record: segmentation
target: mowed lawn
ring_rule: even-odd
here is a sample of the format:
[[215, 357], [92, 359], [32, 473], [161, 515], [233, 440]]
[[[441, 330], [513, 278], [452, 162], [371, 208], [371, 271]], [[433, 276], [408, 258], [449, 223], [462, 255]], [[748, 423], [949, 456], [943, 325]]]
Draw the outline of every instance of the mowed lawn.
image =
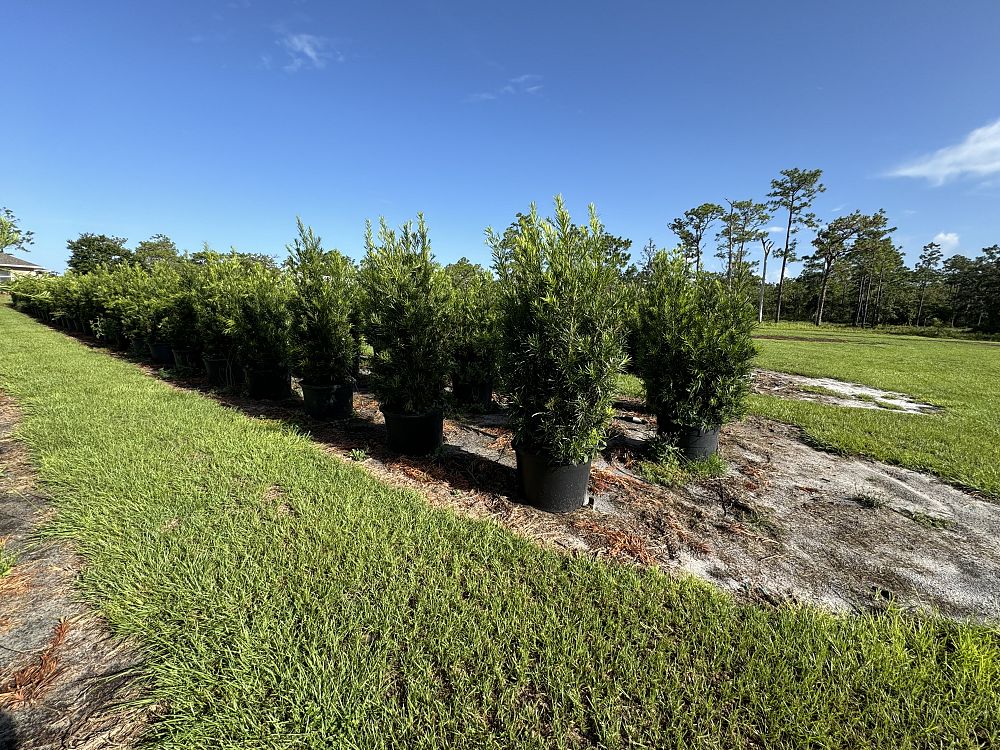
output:
[[134, 636], [145, 649], [151, 696], [166, 708], [154, 742], [167, 748], [800, 748], [804, 747], [893, 748], [986, 747], [1000, 743], [1000, 632], [995, 628], [912, 617], [897, 611], [840, 618], [813, 608], [750, 606], [692, 580], [678, 580], [659, 572], [546, 551], [499, 527], [430, 508], [418, 495], [384, 485], [358, 465], [334, 459], [292, 428], [243, 416], [197, 393], [177, 390], [128, 364], [89, 348], [1, 306], [0, 388], [20, 405], [24, 419], [18, 435], [29, 447], [58, 514], [45, 532], [74, 542], [86, 561], [81, 588], [119, 633]]
[[802, 375], [832, 377], [905, 393], [943, 408], [942, 413], [920, 415], [846, 408], [758, 395], [751, 399], [752, 412], [802, 426], [809, 436], [824, 447], [848, 453], [861, 454], [911, 468], [932, 472], [1000, 499], [1000, 343], [883, 334], [830, 326], [819, 328], [805, 324], [764, 325], [756, 331], [760, 367]]

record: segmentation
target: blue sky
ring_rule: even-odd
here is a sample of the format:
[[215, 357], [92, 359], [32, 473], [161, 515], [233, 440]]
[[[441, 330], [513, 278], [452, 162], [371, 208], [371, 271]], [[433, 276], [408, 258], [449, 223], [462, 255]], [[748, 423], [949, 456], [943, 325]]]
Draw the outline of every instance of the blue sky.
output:
[[1000, 240], [1000, 5], [996, 0], [839, 2], [703, 0], [696, 2], [265, 2], [261, 0], [142, 2], [4, 0], [0, 54], [5, 114], [0, 119], [0, 197], [37, 236], [30, 259], [61, 270], [67, 239], [85, 231], [125, 236], [132, 244], [157, 232], [168, 233], [182, 248], [217, 247], [283, 254], [298, 213], [331, 245], [359, 257], [365, 218], [384, 215], [395, 224], [424, 210], [437, 258], [487, 260], [483, 228], [505, 226], [533, 200], [546, 210], [559, 192], [582, 222], [587, 202], [595, 202], [608, 230], [634, 239], [637, 249], [651, 236], [661, 246], [675, 242], [665, 226], [675, 216], [700, 202], [763, 196], [782, 167], [822, 168], [828, 189], [815, 206], [823, 219], [845, 211], [887, 209], [911, 261], [923, 244], [940, 235], [947, 252], [973, 253]]

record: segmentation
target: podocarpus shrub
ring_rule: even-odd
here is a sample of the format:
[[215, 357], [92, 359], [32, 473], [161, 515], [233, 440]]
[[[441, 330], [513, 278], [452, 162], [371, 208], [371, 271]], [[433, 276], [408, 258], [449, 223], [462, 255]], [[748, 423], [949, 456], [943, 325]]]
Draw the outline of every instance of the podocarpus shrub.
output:
[[499, 372], [499, 336], [500, 330], [499, 285], [491, 272], [464, 259], [445, 268], [454, 289], [451, 308], [451, 327], [454, 338], [454, 360], [452, 370], [453, 389], [459, 400], [489, 400]]
[[151, 286], [151, 293], [148, 298], [150, 321], [150, 332], [149, 337], [151, 342], [158, 342], [169, 343], [173, 335], [172, 326], [174, 322], [171, 318], [173, 304], [176, 296], [181, 290], [181, 274], [176, 264], [161, 262], [156, 262], [149, 271]]
[[239, 358], [248, 369], [287, 369], [289, 365], [290, 318], [289, 306], [292, 299], [293, 289], [289, 275], [261, 263], [244, 261], [241, 275], [237, 286], [236, 305], [229, 329]]
[[638, 356], [638, 370], [646, 385], [648, 405], [661, 422], [661, 429], [666, 425], [688, 428], [711, 429], [743, 416], [755, 351], [752, 334], [756, 319], [753, 303], [753, 288], [748, 278], [736, 277], [726, 282], [706, 272], [694, 273], [680, 254], [660, 252], [652, 260], [641, 299]]
[[320, 237], [298, 220], [299, 235], [289, 247], [289, 257], [287, 263], [294, 289], [290, 302], [291, 324], [291, 351], [293, 368], [306, 384], [320, 386], [345, 384], [350, 381], [358, 351], [357, 337], [353, 321], [356, 306], [357, 290], [356, 270], [350, 259], [335, 250], [323, 250]]
[[575, 226], [561, 198], [556, 198], [554, 219], [540, 219], [533, 204], [528, 215], [523, 215], [501, 236], [487, 229], [499, 282], [502, 317], [503, 386], [512, 401], [511, 423], [515, 445], [543, 458], [551, 465], [574, 465], [589, 462], [603, 445], [611, 418], [616, 381], [625, 363], [622, 270], [627, 259], [605, 231], [591, 205], [589, 226]]
[[190, 358], [201, 349], [197, 334], [198, 324], [196, 309], [196, 301], [198, 278], [200, 267], [191, 262], [173, 264], [177, 275], [177, 283], [164, 302], [164, 315], [160, 325], [161, 336], [176, 351], [184, 352], [183, 365], [191, 365]]
[[359, 277], [363, 298], [363, 331], [374, 352], [371, 362], [372, 388], [384, 412], [409, 415], [426, 414], [442, 408], [451, 355], [450, 304], [451, 286], [443, 269], [434, 261], [423, 215], [419, 214], [416, 228], [408, 221], [398, 231], [391, 229], [382, 218], [376, 240], [369, 222], [366, 232], [366, 255], [360, 266]]
[[105, 317], [114, 323], [116, 332], [134, 345], [144, 347], [154, 330], [159, 299], [151, 277], [145, 268], [137, 264], [123, 264], [118, 265], [110, 272], [104, 292], [104, 301]]
[[202, 253], [199, 268], [193, 279], [193, 303], [198, 345], [206, 359], [231, 359], [235, 353], [235, 323], [239, 310], [240, 287], [246, 266], [235, 254], [223, 255], [207, 251]]

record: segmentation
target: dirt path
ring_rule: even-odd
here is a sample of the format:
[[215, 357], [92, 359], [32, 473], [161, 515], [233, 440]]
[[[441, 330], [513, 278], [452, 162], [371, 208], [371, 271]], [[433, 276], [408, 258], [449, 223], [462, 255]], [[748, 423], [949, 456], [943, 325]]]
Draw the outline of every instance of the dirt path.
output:
[[0, 537], [5, 551], [16, 556], [12, 570], [0, 579], [0, 750], [32, 750], [46, 748], [104, 749], [131, 746], [147, 725], [148, 709], [122, 705], [141, 694], [134, 670], [140, 662], [134, 647], [111, 636], [101, 618], [77, 599], [72, 585], [82, 563], [64, 544], [39, 541], [35, 533], [52, 509], [36, 490], [24, 447], [10, 438], [18, 416], [11, 403], [0, 394]]

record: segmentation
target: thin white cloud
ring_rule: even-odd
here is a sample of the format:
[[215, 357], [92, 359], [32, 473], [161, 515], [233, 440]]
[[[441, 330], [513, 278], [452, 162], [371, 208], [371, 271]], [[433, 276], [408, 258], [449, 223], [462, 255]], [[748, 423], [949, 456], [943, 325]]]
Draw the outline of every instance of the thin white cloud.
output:
[[786, 232], [786, 227], [778, 226], [770, 226], [772, 227], [767, 227], [766, 232], [774, 234], [780, 234]]
[[495, 100], [503, 96], [530, 95], [539, 95], [543, 88], [542, 77], [537, 74], [528, 73], [509, 79], [505, 84], [494, 90], [474, 93], [467, 96], [464, 101], [471, 102], [481, 102]]
[[1000, 120], [971, 131], [962, 142], [941, 149], [895, 169], [888, 176], [920, 178], [926, 179], [932, 185], [939, 186], [952, 179], [963, 177], [987, 177], [1000, 174]]
[[841, 213], [846, 208], [846, 204], [840, 204], [831, 209], [830, 213], [834, 214]]
[[288, 60], [283, 69], [288, 72], [295, 72], [304, 68], [323, 69], [331, 59], [337, 62], [344, 62], [344, 55], [335, 49], [328, 38], [306, 33], [285, 33], [278, 38], [277, 44], [285, 50], [288, 56]]
[[956, 250], [959, 245], [960, 238], [958, 234], [954, 232], [940, 232], [934, 236], [932, 241], [938, 244], [941, 248], [942, 252], [946, 254], [951, 253]]

